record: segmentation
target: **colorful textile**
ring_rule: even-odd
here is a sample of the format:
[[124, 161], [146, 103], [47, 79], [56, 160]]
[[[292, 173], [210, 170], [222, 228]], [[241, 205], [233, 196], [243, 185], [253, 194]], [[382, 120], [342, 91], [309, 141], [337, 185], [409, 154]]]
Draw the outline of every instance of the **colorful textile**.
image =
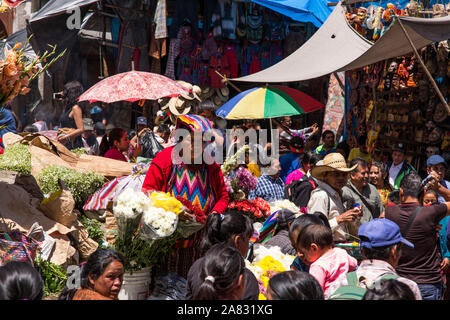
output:
[[210, 121], [204, 117], [196, 115], [182, 115], [177, 117], [176, 128], [177, 130], [181, 124], [187, 125], [192, 131], [198, 131], [205, 132], [213, 130], [212, 126]]
[[381, 188], [376, 190], [378, 191], [378, 192], [382, 201], [383, 206], [386, 206], [388, 202], [388, 196], [390, 192], [390, 189], [388, 188]]
[[260, 229], [259, 234], [257, 238], [253, 237], [252, 236], [251, 240], [252, 243], [257, 242], [263, 244], [265, 244], [273, 235], [275, 231], [277, 224], [278, 211], [276, 211], [269, 216], [264, 223], [262, 228]]
[[[170, 146], [158, 153], [152, 161], [147, 173], [142, 187], [142, 191], [154, 190], [167, 192], [168, 188], [168, 183], [172, 174], [174, 165], [172, 161], [172, 155], [174, 146]], [[215, 204], [211, 211], [217, 211], [218, 213], [222, 213], [226, 210], [229, 201], [229, 197], [220, 166], [216, 163], [209, 165], [205, 165], [208, 171], [209, 183], [214, 193]]]
[[173, 166], [173, 172], [169, 184], [169, 189], [167, 190], [173, 197], [180, 196], [190, 201], [193, 205], [197, 205], [206, 215], [210, 210], [214, 203], [214, 196], [209, 181], [207, 168], [204, 166], [198, 169], [191, 169], [186, 165], [182, 164]]
[[0, 233], [0, 265], [3, 265], [11, 261], [16, 261], [25, 262], [33, 264], [34, 259], [38, 248], [39, 247], [39, 243], [33, 239], [18, 231], [14, 231], [9, 233]]
[[316, 148], [314, 152], [324, 157], [325, 156], [330, 153], [332, 153], [336, 152], [336, 149], [337, 145], [334, 146], [334, 147], [327, 151], [326, 149], [325, 151], [324, 143]]
[[83, 207], [83, 210], [88, 211], [96, 211], [106, 209], [109, 202], [113, 200], [114, 194], [115, 189], [119, 182], [128, 176], [123, 176], [114, 179], [108, 182], [100, 189], [90, 196], [86, 203]]

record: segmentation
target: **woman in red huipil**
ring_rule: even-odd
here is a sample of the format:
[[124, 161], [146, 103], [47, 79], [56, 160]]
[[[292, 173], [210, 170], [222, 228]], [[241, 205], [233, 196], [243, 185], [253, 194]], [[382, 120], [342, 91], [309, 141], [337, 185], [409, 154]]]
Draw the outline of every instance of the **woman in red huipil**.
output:
[[[166, 148], [155, 156], [147, 173], [141, 191], [148, 193], [154, 191], [168, 192], [174, 197], [181, 197], [191, 202], [207, 215], [213, 212], [222, 213], [226, 210], [229, 199], [220, 165], [216, 163], [208, 164], [204, 162], [203, 152], [207, 143], [203, 141], [201, 152], [195, 152], [192, 144], [194, 132], [200, 132], [205, 133], [212, 130], [211, 124], [206, 118], [196, 115], [182, 115], [177, 118], [176, 129], [184, 129], [188, 131], [192, 139], [185, 138], [175, 146]], [[176, 248], [169, 253], [167, 269], [185, 277], [192, 263], [202, 254], [198, 249], [202, 230], [182, 241], [177, 241]], [[180, 215], [181, 220], [193, 216], [186, 212]], [[181, 149], [190, 151], [190, 155], [183, 155]]]

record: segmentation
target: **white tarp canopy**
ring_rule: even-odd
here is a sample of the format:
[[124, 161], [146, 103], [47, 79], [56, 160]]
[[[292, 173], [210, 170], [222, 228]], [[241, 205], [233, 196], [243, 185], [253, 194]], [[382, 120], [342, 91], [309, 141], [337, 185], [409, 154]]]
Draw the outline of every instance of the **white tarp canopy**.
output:
[[[374, 44], [361, 36], [349, 25], [345, 16], [345, 8], [339, 4], [325, 22], [308, 41], [293, 53], [275, 65], [256, 73], [239, 78], [230, 79], [234, 81], [270, 83], [300, 81], [316, 78], [338, 71], [350, 70], [362, 67], [387, 59], [407, 54], [413, 51], [398, 22], [394, 21], [381, 38]], [[450, 39], [450, 16], [431, 19], [407, 17], [400, 17], [401, 21], [409, 35], [414, 45], [418, 49], [426, 46], [435, 41], [440, 41]]]

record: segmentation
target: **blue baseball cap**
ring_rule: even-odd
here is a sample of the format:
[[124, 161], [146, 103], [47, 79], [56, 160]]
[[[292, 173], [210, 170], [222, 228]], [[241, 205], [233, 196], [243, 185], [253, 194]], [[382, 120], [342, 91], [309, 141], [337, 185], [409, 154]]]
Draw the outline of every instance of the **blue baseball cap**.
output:
[[400, 242], [412, 248], [414, 248], [413, 244], [407, 240], [401, 235], [399, 226], [394, 222], [390, 220], [385, 218], [381, 219], [377, 218], [365, 223], [361, 225], [358, 232], [358, 236], [360, 239], [360, 248], [373, 248], [378, 247], [389, 246]]
[[101, 107], [97, 106], [95, 106], [90, 110], [90, 114], [95, 114], [99, 113], [103, 111]]
[[429, 167], [433, 165], [441, 164], [442, 163], [447, 169], [447, 164], [445, 160], [442, 156], [438, 155], [433, 155], [428, 158], [426, 163], [427, 167]]

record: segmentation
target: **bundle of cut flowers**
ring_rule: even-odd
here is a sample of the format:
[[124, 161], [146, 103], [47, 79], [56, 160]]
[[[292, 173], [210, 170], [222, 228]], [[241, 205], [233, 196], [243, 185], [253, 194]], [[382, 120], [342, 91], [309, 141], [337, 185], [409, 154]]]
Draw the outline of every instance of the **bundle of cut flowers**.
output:
[[38, 56], [31, 61], [24, 53], [31, 35], [23, 46], [22, 43], [18, 43], [10, 50], [5, 47], [5, 60], [0, 61], [0, 105], [2, 106], [9, 103], [17, 96], [27, 94], [30, 90], [29, 86], [30, 82], [48, 68], [57, 60], [65, 54], [66, 50], [46, 64], [42, 66], [42, 63], [55, 54], [56, 50], [56, 46], [51, 46], [49, 45], [52, 51], [46, 51], [42, 56]]
[[207, 216], [204, 213], [197, 205], [195, 205], [190, 201], [180, 196], [176, 196], [176, 199], [182, 203], [182, 205], [190, 211], [190, 213], [194, 215], [196, 221], [202, 224], [205, 224]]
[[270, 202], [271, 213], [285, 209], [287, 209], [295, 213], [296, 214], [300, 214], [301, 212], [300, 208], [299, 208], [292, 202], [286, 199], [282, 199], [284, 200], [278, 200], [271, 203]]
[[149, 265], [148, 257], [150, 253], [150, 244], [146, 241], [140, 238], [138, 231], [140, 223], [143, 213], [149, 209], [151, 205], [149, 198], [142, 192], [133, 190], [132, 188], [127, 188], [114, 200], [113, 211], [118, 228], [116, 238], [114, 244], [114, 249], [124, 255], [125, 261], [125, 270], [129, 271], [138, 270]]
[[271, 213], [270, 211], [270, 207], [269, 203], [265, 200], [261, 198], [257, 198], [252, 200], [248, 199], [231, 201], [228, 205], [228, 209], [236, 209], [240, 211], [244, 212], [249, 215], [249, 216], [253, 222], [263, 222], [269, 217]]
[[177, 227], [178, 219], [178, 215], [183, 211], [183, 207], [182, 203], [167, 193], [161, 192], [153, 192], [148, 199], [147, 207], [144, 210], [140, 226], [140, 234], [142, 238], [149, 241], [167, 237], [173, 234]]
[[248, 197], [249, 193], [256, 188], [258, 181], [256, 177], [252, 175], [250, 171], [244, 168], [240, 167], [236, 172], [235, 177], [230, 180], [230, 176], [227, 177], [227, 181], [224, 183], [229, 183], [231, 190], [229, 190], [227, 185], [227, 190], [229, 194], [231, 199], [236, 200], [241, 200]]
[[267, 289], [270, 278], [278, 273], [290, 270], [290, 267], [295, 257], [288, 255], [282, 253], [280, 247], [274, 246], [267, 248], [257, 243], [254, 248], [254, 256], [253, 262], [246, 261], [246, 267], [254, 274], [258, 281], [260, 294], [259, 295], [259, 300], [266, 300]]
[[245, 145], [239, 149], [233, 156], [229, 157], [227, 157], [221, 167], [222, 172], [224, 176], [227, 176], [241, 164], [245, 164], [245, 152], [249, 150], [249, 145]]

